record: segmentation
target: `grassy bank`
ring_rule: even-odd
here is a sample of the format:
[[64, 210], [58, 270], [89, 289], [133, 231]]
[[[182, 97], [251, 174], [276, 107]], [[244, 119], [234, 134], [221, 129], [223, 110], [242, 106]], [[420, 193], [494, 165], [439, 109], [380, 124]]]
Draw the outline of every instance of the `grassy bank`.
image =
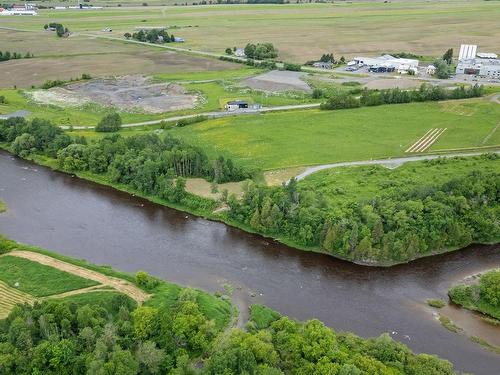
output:
[[6, 211], [7, 210], [7, 206], [6, 203], [1, 200], [0, 201], [0, 213], [2, 213]]

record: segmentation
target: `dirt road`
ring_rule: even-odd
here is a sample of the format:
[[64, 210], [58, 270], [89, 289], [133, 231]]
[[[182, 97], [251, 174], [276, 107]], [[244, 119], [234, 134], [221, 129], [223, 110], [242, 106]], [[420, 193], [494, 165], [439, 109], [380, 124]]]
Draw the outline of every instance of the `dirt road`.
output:
[[[319, 108], [320, 103], [309, 103], [311, 104], [288, 105], [282, 106], [266, 107], [258, 109], [242, 109], [234, 111], [222, 111], [198, 113], [188, 115], [167, 117], [161, 119], [135, 123], [123, 124], [121, 128], [127, 128], [136, 127], [159, 124], [162, 122], [173, 122], [199, 116], [206, 116], [209, 118], [217, 118], [231, 116], [247, 115], [270, 112], [293, 110], [308, 109]], [[93, 129], [96, 126], [81, 126], [77, 125], [71, 127], [75, 130]], [[72, 126], [67, 125], [63, 125], [59, 128], [68, 129]]]
[[[457, 153], [425, 155], [406, 157], [359, 161], [345, 162], [335, 163], [316, 166], [307, 168], [306, 170], [295, 177], [297, 180], [301, 180], [312, 174], [322, 170], [348, 166], [382, 165], [392, 169], [392, 168], [396, 168], [408, 162], [426, 160], [431, 160], [439, 158], [448, 158], [462, 156], [475, 156], [484, 154], [488, 152], [482, 151], [484, 152]], [[500, 151], [490, 151], [499, 155]]]

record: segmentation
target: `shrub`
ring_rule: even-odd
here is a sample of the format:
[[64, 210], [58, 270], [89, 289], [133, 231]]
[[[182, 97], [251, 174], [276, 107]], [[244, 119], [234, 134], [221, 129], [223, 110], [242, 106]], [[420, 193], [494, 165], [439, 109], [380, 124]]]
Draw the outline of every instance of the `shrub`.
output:
[[137, 285], [143, 288], [148, 291], [151, 291], [159, 285], [159, 280], [151, 276], [146, 272], [142, 271], [138, 271], [135, 276]]
[[284, 63], [284, 68], [285, 70], [294, 71], [301, 71], [301, 65], [297, 64], [289, 63]]
[[443, 301], [438, 299], [428, 299], [427, 302], [428, 305], [435, 308], [441, 308], [445, 306], [447, 304]]
[[181, 119], [177, 121], [176, 126], [180, 127], [184, 127], [184, 126], [196, 123], [201, 122], [208, 120], [208, 116], [200, 115], [197, 116], [183, 119]]
[[120, 130], [122, 123], [121, 116], [117, 113], [114, 113], [107, 115], [101, 119], [101, 120], [97, 125], [95, 129], [96, 132], [114, 132]]
[[359, 99], [347, 94], [340, 94], [330, 97], [327, 102], [321, 104], [321, 109], [327, 109], [331, 110], [338, 109], [342, 109], [355, 108], [360, 107], [360, 103]]

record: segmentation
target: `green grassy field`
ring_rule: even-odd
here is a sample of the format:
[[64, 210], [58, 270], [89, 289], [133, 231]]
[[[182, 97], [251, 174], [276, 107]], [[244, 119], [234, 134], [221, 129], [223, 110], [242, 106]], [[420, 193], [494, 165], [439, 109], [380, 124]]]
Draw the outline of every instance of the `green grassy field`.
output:
[[170, 130], [171, 134], [182, 138], [205, 149], [209, 155], [214, 156], [221, 154], [233, 158], [239, 163], [265, 170], [336, 162], [408, 155], [404, 151], [431, 128], [444, 128], [448, 129], [429, 150], [434, 151], [453, 148], [474, 147], [500, 144], [500, 132], [495, 133], [483, 144], [484, 139], [491, 133], [500, 118], [500, 106], [485, 99], [439, 103], [415, 103], [332, 111], [309, 110], [217, 119], [185, 127]]
[[7, 206], [1, 199], [0, 201], [0, 213], [4, 212], [7, 210]]
[[171, 32], [186, 39], [185, 47], [222, 53], [226, 47], [241, 46], [250, 41], [272, 41], [279, 50], [281, 59], [302, 62], [318, 57], [322, 54], [332, 52], [337, 56], [343, 55], [348, 56], [386, 52], [408, 51], [424, 55], [442, 55], [445, 50], [451, 47], [457, 49], [462, 42], [479, 43], [484, 50], [495, 50], [498, 46], [500, 31], [496, 26], [500, 11], [496, 1], [474, 1], [455, 0], [451, 1], [358, 2], [352, 3], [316, 4], [255, 5], [227, 5], [168, 7], [118, 7], [92, 11], [66, 10], [41, 10], [37, 17], [10, 17], [1, 20], [4, 26], [35, 30], [40, 30], [44, 23], [52, 21], [61, 22], [75, 32], [90, 31], [104, 34], [101, 30], [107, 26], [113, 29], [112, 35], [121, 36], [125, 32], [132, 32], [137, 26], [177, 26]]
[[304, 191], [312, 191], [321, 193], [332, 207], [341, 205], [347, 202], [369, 200], [383, 192], [388, 194], [393, 190], [397, 191], [404, 187], [425, 186], [439, 186], [452, 179], [465, 176], [473, 170], [480, 170], [484, 172], [500, 172], [500, 158], [492, 159], [485, 157], [468, 157], [464, 158], [443, 159], [428, 161], [409, 162], [395, 169], [389, 169], [380, 165], [335, 168], [318, 172], [311, 175], [299, 182], [299, 187]]
[[36, 297], [41, 297], [58, 294], [74, 290], [88, 287], [98, 285], [97, 282], [64, 272], [42, 264], [25, 259], [11, 256], [2, 256], [0, 259], [0, 279], [13, 288], [18, 283], [17, 289]]

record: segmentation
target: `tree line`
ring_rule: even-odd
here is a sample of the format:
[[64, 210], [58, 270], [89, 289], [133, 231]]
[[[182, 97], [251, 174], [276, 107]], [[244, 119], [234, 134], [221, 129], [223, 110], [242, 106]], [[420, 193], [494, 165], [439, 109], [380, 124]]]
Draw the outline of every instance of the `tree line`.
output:
[[418, 90], [402, 90], [398, 88], [381, 90], [369, 90], [365, 88], [362, 92], [359, 98], [354, 96], [350, 93], [339, 93], [330, 97], [327, 101], [321, 104], [321, 109], [328, 110], [355, 108], [363, 106], [374, 106], [386, 104], [395, 104], [415, 102], [434, 101], [453, 99], [460, 99], [478, 97], [482, 96], [484, 91], [482, 85], [476, 85], [468, 87], [460, 86], [452, 90], [448, 90], [440, 86], [427, 84], [423, 83]]
[[85, 137], [71, 137], [49, 121], [38, 119], [27, 121], [22, 118], [13, 118], [0, 121], [0, 142], [8, 142], [13, 152], [22, 157], [38, 153], [57, 159], [59, 168], [72, 172], [86, 171], [105, 175], [111, 182], [124, 184], [143, 193], [155, 195], [172, 202], [179, 203], [186, 197], [184, 177], [201, 177], [219, 183], [242, 180], [251, 177], [251, 172], [235, 165], [232, 160], [220, 156], [213, 160], [209, 159], [203, 151], [169, 135], [162, 138], [156, 134], [135, 135], [130, 137], [123, 137], [117, 134], [110, 135], [88, 144]]
[[142, 42], [157, 43], [166, 43], [175, 42], [175, 38], [173, 34], [169, 35], [165, 29], [151, 29], [149, 30], [141, 30], [137, 32], [132, 33], [125, 33], [124, 36], [125, 38], [130, 39], [131, 38]]
[[18, 52], [3, 51], [5, 52], [0, 51], [0, 62], [5, 61], [7, 61], [12, 59], [31, 58], [35, 56], [32, 53], [28, 52], [27, 51], [24, 55]]
[[53, 23], [46, 24], [44, 25], [44, 29], [47, 30], [51, 30], [55, 31], [57, 36], [60, 37], [65, 37], [69, 35], [69, 30], [61, 24], [60, 23], [52, 22]]

